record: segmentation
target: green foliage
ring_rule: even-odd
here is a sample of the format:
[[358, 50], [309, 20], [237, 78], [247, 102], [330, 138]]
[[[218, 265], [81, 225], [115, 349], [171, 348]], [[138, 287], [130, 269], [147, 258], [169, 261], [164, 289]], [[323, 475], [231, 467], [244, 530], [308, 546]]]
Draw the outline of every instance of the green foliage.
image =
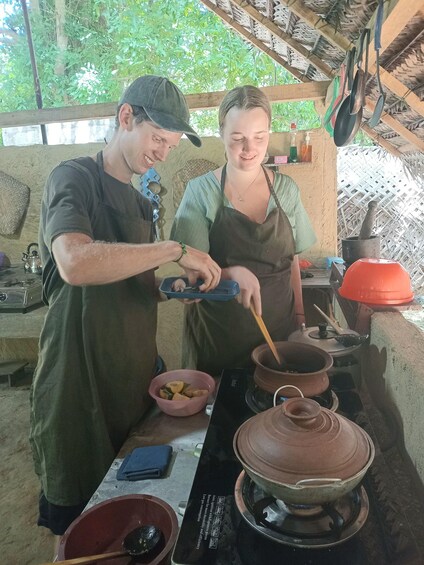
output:
[[[67, 0], [64, 32], [68, 46], [62, 53], [58, 47], [54, 0], [40, 0], [40, 11], [30, 13], [33, 40], [44, 107], [55, 107], [116, 101], [127, 84], [140, 75], [148, 73], [166, 75], [180, 86], [184, 93], [197, 93], [232, 89], [236, 85], [249, 84], [268, 86], [298, 82], [294, 77], [269, 57], [245, 41], [197, 0]], [[14, 41], [0, 41], [0, 112], [30, 109], [36, 108], [33, 79], [23, 17], [19, 3], [10, 1], [5, 26], [15, 32]], [[273, 131], [288, 131], [293, 120], [300, 129], [311, 129], [321, 126], [312, 102], [274, 104]], [[193, 112], [193, 125], [203, 134], [217, 134], [217, 111]], [[58, 61], [64, 64], [64, 72], [58, 71]]]

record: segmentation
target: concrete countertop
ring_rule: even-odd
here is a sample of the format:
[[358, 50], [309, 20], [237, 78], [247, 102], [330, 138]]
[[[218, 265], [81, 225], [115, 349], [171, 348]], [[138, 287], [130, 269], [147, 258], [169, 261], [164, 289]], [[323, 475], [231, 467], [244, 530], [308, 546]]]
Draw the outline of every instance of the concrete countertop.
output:
[[[209, 417], [204, 411], [189, 417], [173, 417], [165, 415], [155, 406], [134, 430], [128, 438], [99, 486], [88, 503], [86, 510], [94, 505], [114, 497], [131, 494], [149, 494], [165, 500], [176, 511], [180, 525], [183, 517], [178, 512], [182, 502], [186, 502], [189, 496], [200, 453], [201, 445], [204, 439], [209, 421]], [[166, 476], [159, 479], [135, 481], [118, 481], [115, 476], [125, 456], [135, 448], [140, 447], [164, 444], [172, 445], [173, 450], [172, 459]]]
[[330, 281], [331, 269], [306, 268], [308, 269], [301, 269], [306, 272], [311, 273], [313, 277], [301, 279], [302, 288], [331, 288]]

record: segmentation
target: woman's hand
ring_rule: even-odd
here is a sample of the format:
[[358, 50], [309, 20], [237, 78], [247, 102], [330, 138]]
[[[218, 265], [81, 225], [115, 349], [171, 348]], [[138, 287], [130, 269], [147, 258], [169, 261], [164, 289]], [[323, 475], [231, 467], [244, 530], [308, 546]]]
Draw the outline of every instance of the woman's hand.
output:
[[249, 309], [251, 304], [253, 304], [255, 310], [258, 315], [261, 316], [262, 312], [260, 288], [260, 283], [256, 276], [247, 268], [240, 266], [232, 266], [222, 270], [222, 278], [224, 279], [236, 281], [239, 285], [241, 292], [237, 299], [245, 308]]

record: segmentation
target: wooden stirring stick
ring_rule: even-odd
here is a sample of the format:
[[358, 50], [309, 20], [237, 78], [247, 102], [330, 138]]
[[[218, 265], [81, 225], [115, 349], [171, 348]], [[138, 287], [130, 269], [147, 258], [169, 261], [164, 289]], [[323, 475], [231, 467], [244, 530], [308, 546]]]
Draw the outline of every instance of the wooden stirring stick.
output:
[[255, 310], [253, 304], [250, 304], [250, 309], [263, 335], [275, 358], [278, 364], [282, 366], [282, 363], [275, 346], [273, 342], [265, 324], [261, 316], [257, 315]]

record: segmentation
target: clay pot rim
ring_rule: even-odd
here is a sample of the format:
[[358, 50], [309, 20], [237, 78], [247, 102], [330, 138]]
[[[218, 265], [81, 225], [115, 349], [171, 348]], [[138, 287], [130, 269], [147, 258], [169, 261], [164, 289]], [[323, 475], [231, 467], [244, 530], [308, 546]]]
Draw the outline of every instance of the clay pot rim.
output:
[[[293, 341], [281, 341], [279, 342], [274, 342], [277, 349], [282, 344], [288, 344], [288, 347], [297, 347], [317, 353], [321, 357], [322, 357], [325, 364], [321, 369], [314, 371], [300, 374], [305, 375], [318, 375], [328, 371], [333, 365], [333, 359], [330, 354], [316, 346]], [[264, 351], [269, 350], [269, 346], [266, 344], [261, 344], [252, 351], [251, 357], [254, 363], [258, 366], [274, 375], [288, 374], [292, 375], [292, 373], [287, 373], [287, 372], [274, 369], [268, 367], [259, 361], [258, 355]]]

